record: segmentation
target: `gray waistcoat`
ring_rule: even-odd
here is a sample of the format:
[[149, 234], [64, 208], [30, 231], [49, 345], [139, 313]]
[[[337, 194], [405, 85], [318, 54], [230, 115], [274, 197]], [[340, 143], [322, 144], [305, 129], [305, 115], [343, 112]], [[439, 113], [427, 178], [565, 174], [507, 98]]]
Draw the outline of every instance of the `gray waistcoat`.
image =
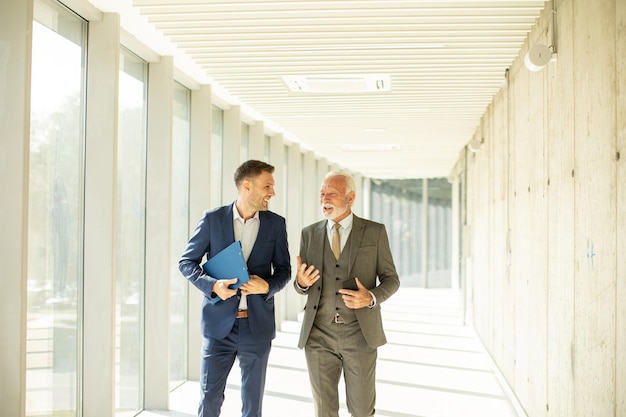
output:
[[348, 309], [343, 302], [342, 297], [337, 291], [342, 288], [342, 282], [348, 279], [348, 251], [345, 249], [349, 247], [351, 235], [342, 252], [338, 261], [334, 257], [328, 239], [324, 239], [324, 258], [322, 271], [323, 271], [321, 290], [322, 292], [318, 306], [315, 322], [320, 323], [329, 323], [333, 322], [335, 314], [339, 313], [345, 322], [348, 323], [355, 321], [356, 317], [354, 310]]

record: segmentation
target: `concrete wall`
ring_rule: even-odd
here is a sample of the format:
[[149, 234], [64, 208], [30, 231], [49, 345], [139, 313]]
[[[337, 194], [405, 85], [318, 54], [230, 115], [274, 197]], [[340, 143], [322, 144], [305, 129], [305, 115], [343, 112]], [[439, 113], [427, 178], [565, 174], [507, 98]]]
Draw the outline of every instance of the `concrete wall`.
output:
[[626, 0], [555, 0], [557, 59], [538, 72], [528, 71], [523, 62], [528, 47], [540, 43], [551, 45], [552, 32], [550, 2], [506, 76], [508, 81], [485, 112], [473, 138], [484, 142], [476, 153], [466, 149], [459, 159], [462, 181], [466, 188], [467, 210], [463, 227], [463, 253], [466, 275], [467, 315], [529, 416], [626, 416]]

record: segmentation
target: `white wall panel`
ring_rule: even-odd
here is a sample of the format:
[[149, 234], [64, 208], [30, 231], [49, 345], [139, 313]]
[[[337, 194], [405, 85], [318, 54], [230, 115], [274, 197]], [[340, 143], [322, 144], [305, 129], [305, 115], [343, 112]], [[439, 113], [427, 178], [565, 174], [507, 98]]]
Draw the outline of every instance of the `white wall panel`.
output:
[[120, 45], [119, 41], [120, 19], [117, 14], [104, 14], [102, 21], [89, 22], [87, 84], [85, 168], [85, 192], [84, 263], [85, 267], [83, 294], [85, 308], [83, 321], [83, 382], [84, 386], [83, 399], [88, 406], [83, 407], [84, 417], [113, 415], [115, 407], [114, 379], [115, 361], [115, 295], [114, 260], [115, 201], [117, 177], [116, 166], [118, 131], [118, 97]]
[[257, 121], [249, 126], [249, 159], [254, 159], [264, 161], [265, 159], [265, 139], [264, 122], [260, 121]]
[[615, 231], [617, 235], [616, 262], [617, 260], [616, 271], [617, 282], [616, 289], [616, 343], [615, 347], [616, 353], [615, 369], [616, 381], [616, 404], [615, 415], [621, 417], [626, 416], [626, 301], [626, 249], [626, 198], [626, 64], [626, 1], [616, 2], [616, 64], [616, 124], [617, 128], [616, 159], [617, 168], [616, 177], [616, 199], [617, 215]]
[[2, 131], [0, 142], [0, 195], [2, 199], [0, 206], [0, 228], [2, 235], [0, 242], [0, 318], [0, 337], [2, 348], [0, 359], [0, 401], [2, 412], [12, 416], [21, 417], [25, 411], [24, 405], [26, 342], [26, 308], [28, 204], [28, 182], [30, 131], [30, 79], [33, 6], [32, 1], [16, 0], [3, 0], [0, 4], [0, 124]]
[[[556, 1], [558, 59], [538, 72], [530, 72], [523, 64], [524, 50], [538, 42], [550, 44], [550, 10], [546, 9], [522, 51], [510, 68], [506, 101], [499, 94], [485, 113], [487, 132], [484, 147], [468, 158], [468, 224], [465, 229], [470, 244], [463, 254], [472, 261], [468, 273], [468, 315], [528, 414], [532, 416], [595, 416], [624, 415], [625, 360], [624, 355], [626, 310], [620, 300], [625, 299], [624, 268], [624, 169], [616, 154], [624, 145], [624, 5], [618, 0], [591, 2], [581, 0]], [[511, 247], [510, 267], [499, 265], [499, 242]], [[501, 191], [499, 178], [508, 177], [508, 191]], [[490, 242], [491, 256], [483, 254], [486, 242]], [[508, 141], [497, 140], [499, 135], [507, 136]], [[508, 164], [499, 163], [508, 154]]]
[[[575, 164], [574, 145], [574, 89], [562, 87], [573, 84], [573, 59], [574, 45], [570, 42], [559, 42], [557, 61], [546, 69], [550, 111], [546, 125], [548, 136], [548, 240], [548, 344], [547, 348], [548, 360], [548, 375], [546, 412], [548, 416], [574, 416], [574, 380], [572, 354], [574, 339], [574, 268], [575, 202], [574, 193], [575, 187], [574, 168]], [[557, 22], [560, 38], [571, 38], [573, 30], [573, 6], [571, 2], [564, 2], [558, 7]]]
[[234, 182], [234, 174], [237, 168], [243, 161], [240, 160], [241, 152], [241, 117], [240, 106], [235, 105], [224, 111], [224, 133], [222, 161], [222, 204], [230, 204], [236, 200], [238, 192]]
[[526, 101], [528, 94], [529, 74], [523, 70], [518, 72], [513, 81], [512, 98], [514, 102], [514, 112], [510, 115], [514, 120], [514, 133], [512, 137], [513, 181], [512, 185], [514, 214], [511, 218], [511, 241], [512, 279], [515, 284], [515, 332], [513, 358], [515, 364], [513, 386], [520, 401], [527, 406], [529, 402], [529, 388], [528, 384], [530, 363], [529, 338], [536, 336], [530, 328], [529, 318], [530, 302], [530, 248], [531, 243], [529, 239], [530, 225], [530, 216], [540, 214], [530, 212], [530, 171], [533, 167], [531, 163], [532, 158], [531, 149], [528, 145], [530, 132], [529, 125], [529, 105]]
[[[170, 285], [171, 263], [170, 259], [171, 237], [171, 198], [172, 156], [174, 73], [173, 56], [163, 56], [159, 62], [149, 64], [148, 105], [147, 173], [146, 196], [146, 252], [145, 315], [151, 319], [145, 322], [145, 364], [169, 364], [170, 354], [169, 350], [170, 340], [169, 324], [170, 320]], [[169, 396], [169, 366], [145, 366], [144, 405], [146, 409], [167, 409]]]
[[[196, 90], [192, 90], [191, 95], [190, 163], [190, 227], [189, 234], [192, 234], [202, 216], [203, 211], [211, 208], [211, 192], [210, 187], [211, 163], [212, 95], [212, 89], [210, 85], [205, 85]], [[200, 371], [200, 350], [202, 341], [200, 327], [201, 309], [203, 296], [193, 285], [189, 284], [188, 327], [188, 377], [192, 380], [198, 380]]]
[[[574, 10], [574, 26], [573, 41], [576, 46], [573, 66], [574, 76], [575, 170], [575, 307], [574, 390], [576, 415], [588, 417], [608, 416], [614, 414], [615, 392], [615, 316], [616, 312], [615, 227], [616, 222], [615, 201], [615, 166], [614, 157], [615, 135], [615, 0], [600, 0], [592, 3], [584, 0], [573, 0]], [[600, 48], [601, 44], [614, 46], [608, 49]]]

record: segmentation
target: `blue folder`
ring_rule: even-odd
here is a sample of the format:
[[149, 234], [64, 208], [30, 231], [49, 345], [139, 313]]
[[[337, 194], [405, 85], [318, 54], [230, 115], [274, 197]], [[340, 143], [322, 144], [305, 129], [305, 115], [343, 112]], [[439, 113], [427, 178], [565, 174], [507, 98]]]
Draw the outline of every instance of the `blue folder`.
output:
[[249, 280], [249, 273], [243, 256], [241, 242], [237, 240], [212, 257], [203, 264], [203, 270], [210, 276], [217, 279], [228, 279], [237, 278], [238, 280], [235, 284], [231, 284], [229, 288], [234, 289], [239, 287]]

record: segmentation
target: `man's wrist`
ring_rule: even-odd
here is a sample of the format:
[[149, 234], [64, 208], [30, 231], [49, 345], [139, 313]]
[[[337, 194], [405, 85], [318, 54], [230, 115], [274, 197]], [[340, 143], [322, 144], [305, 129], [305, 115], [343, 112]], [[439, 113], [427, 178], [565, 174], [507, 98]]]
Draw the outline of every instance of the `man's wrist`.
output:
[[375, 307], [377, 302], [375, 295], [370, 291], [369, 291], [371, 298], [372, 298], [370, 304], [368, 306], [370, 309]]
[[310, 287], [306, 286], [308, 287], [302, 287], [297, 280], [296, 278], [296, 285], [298, 289], [304, 292], [306, 292]]

